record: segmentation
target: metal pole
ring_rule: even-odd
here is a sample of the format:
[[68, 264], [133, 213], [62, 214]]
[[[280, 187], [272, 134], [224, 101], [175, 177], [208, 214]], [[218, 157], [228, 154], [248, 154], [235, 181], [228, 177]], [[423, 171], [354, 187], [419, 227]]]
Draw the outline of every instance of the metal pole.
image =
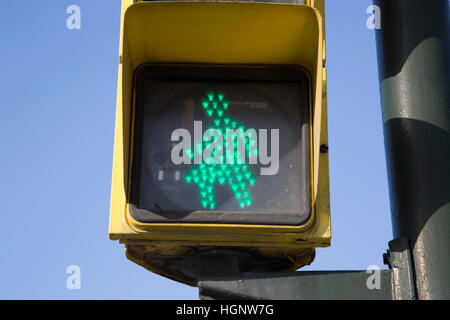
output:
[[377, 31], [377, 41], [379, 73], [388, 175], [394, 238], [407, 237], [412, 251], [417, 295], [419, 299], [450, 299], [450, 126], [449, 43], [449, 0], [374, 0], [374, 4], [379, 6], [381, 11], [381, 29]]

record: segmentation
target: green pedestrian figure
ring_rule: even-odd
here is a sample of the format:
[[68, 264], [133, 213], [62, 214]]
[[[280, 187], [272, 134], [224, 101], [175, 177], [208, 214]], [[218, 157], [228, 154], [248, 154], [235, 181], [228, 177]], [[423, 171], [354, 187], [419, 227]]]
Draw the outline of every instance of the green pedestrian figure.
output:
[[[215, 209], [216, 205], [215, 184], [218, 183], [221, 185], [228, 184], [232, 191], [240, 207], [243, 208], [252, 204], [252, 200], [249, 187], [255, 184], [255, 179], [247, 164], [245, 164], [245, 153], [241, 154], [237, 149], [237, 143], [233, 137], [231, 145], [227, 147], [228, 139], [223, 138], [222, 144], [218, 144], [212, 151], [210, 157], [204, 157], [203, 154], [204, 147], [208, 148], [213, 141], [208, 141], [211, 136], [206, 134], [203, 140], [207, 140], [194, 146], [194, 152], [191, 152], [191, 158], [194, 158], [194, 153], [199, 154], [203, 156], [203, 163], [194, 165], [184, 178], [187, 183], [194, 183], [198, 185], [200, 196], [200, 203], [204, 208]], [[256, 140], [256, 136], [250, 134], [245, 140], [245, 127], [241, 124], [227, 116], [226, 112], [230, 105], [223, 91], [209, 91], [202, 102], [202, 106], [208, 117], [212, 119], [213, 125], [208, 128], [215, 130], [221, 133], [222, 137], [227, 137], [227, 130], [236, 130], [237, 134], [236, 139], [242, 139], [245, 147], [245, 152], [251, 156], [257, 155]]]

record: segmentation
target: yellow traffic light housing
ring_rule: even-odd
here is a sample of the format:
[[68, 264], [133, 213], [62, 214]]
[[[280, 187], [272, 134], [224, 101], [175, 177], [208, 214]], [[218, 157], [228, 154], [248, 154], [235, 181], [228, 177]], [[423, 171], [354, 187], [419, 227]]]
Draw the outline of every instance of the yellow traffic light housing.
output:
[[[259, 270], [294, 270], [313, 261], [316, 247], [325, 247], [330, 245], [330, 219], [327, 152], [323, 152], [327, 144], [326, 78], [321, 0], [315, 6], [235, 2], [136, 2], [123, 0], [123, 5], [113, 171], [109, 237], [125, 243], [128, 258], [152, 271], [194, 286], [196, 281], [181, 271], [179, 266], [184, 257], [203, 251], [232, 248], [253, 255], [260, 263]], [[195, 140], [190, 155], [191, 164], [178, 169], [167, 159], [174, 144], [172, 129], [190, 126], [197, 118], [209, 122], [218, 131], [238, 128], [240, 121], [262, 131], [270, 123], [280, 128], [280, 149], [285, 151], [277, 177], [255, 177], [261, 168], [238, 162], [234, 164], [199, 162], [195, 168]], [[249, 138], [244, 146], [248, 152], [253, 140]], [[163, 178], [170, 172], [170, 181]], [[229, 188], [220, 188], [227, 183]]]

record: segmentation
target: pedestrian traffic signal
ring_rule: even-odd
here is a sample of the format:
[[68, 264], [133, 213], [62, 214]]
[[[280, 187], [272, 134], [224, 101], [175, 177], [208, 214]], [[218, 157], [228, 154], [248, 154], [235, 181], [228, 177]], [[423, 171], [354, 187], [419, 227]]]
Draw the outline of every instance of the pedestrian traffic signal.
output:
[[130, 204], [130, 216], [140, 223], [217, 223], [283, 225], [300, 225], [309, 219], [312, 211], [311, 184], [311, 163], [309, 81], [306, 73], [301, 68], [231, 67], [182, 65], [145, 65], [137, 71], [132, 162]]
[[323, 6], [321, 1], [316, 1], [317, 9], [311, 5], [288, 5], [261, 3], [190, 2], [136, 2], [123, 0], [121, 44], [109, 237], [125, 242], [127, 258], [157, 273], [190, 284], [195, 284], [196, 280], [180, 267], [185, 260], [207, 251], [245, 252], [256, 259], [249, 271], [292, 270], [312, 262], [316, 247], [328, 246], [330, 241], [326, 104], [326, 71], [324, 67]]

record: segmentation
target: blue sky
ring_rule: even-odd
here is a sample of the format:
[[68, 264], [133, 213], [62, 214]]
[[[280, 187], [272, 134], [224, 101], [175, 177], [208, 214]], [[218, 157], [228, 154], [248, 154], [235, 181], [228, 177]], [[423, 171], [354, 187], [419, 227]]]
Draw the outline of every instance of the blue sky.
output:
[[[198, 290], [153, 274], [127, 260], [123, 245], [108, 239], [109, 200], [112, 163], [120, 19], [120, 0], [110, 0], [8, 1], [1, 4], [3, 15], [0, 21], [0, 32], [3, 43], [0, 53], [0, 97], [0, 199], [2, 207], [2, 240], [0, 244], [0, 299], [198, 299]], [[374, 33], [366, 28], [367, 12], [371, 0], [327, 1], [327, 48], [331, 202], [332, 218], [332, 247], [318, 250], [315, 262], [304, 270], [335, 270], [364, 269], [373, 264], [382, 266], [382, 255], [392, 237], [389, 207]], [[66, 25], [66, 8], [73, 4], [80, 6], [82, 14], [81, 30], [67, 30]], [[81, 269], [81, 290], [67, 290], [66, 285], [66, 267], [77, 264]]]

